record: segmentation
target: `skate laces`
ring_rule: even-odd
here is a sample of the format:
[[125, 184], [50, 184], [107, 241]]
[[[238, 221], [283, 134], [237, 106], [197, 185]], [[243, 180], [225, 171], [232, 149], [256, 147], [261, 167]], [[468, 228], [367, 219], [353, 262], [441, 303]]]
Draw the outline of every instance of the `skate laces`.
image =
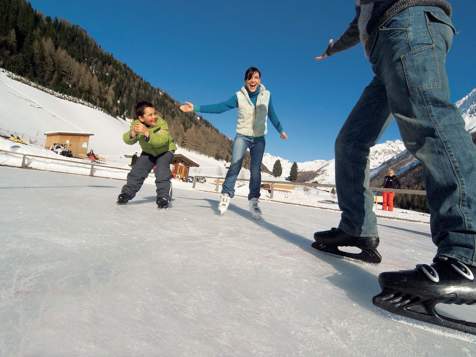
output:
[[221, 197], [220, 204], [220, 206], [224, 206], [228, 205], [228, 204], [230, 200], [230, 196], [225, 194], [224, 193]]
[[[474, 281], [474, 275], [472, 271], [468, 267], [468, 266], [461, 262], [456, 260], [452, 260], [450, 261], [446, 259], [441, 260], [445, 261], [450, 264], [451, 268], [459, 274], [470, 281]], [[424, 273], [425, 276], [434, 283], [438, 283], [440, 280], [439, 274], [433, 265], [422, 264], [417, 265], [417, 269]]]

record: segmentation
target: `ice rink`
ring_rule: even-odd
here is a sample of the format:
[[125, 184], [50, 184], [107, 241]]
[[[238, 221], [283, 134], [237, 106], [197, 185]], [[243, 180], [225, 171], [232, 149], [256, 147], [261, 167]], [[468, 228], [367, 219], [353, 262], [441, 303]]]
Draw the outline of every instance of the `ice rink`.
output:
[[[461, 333], [394, 316], [373, 306], [370, 299], [379, 291], [377, 276], [382, 271], [412, 268], [418, 263], [430, 263], [435, 250], [426, 224], [384, 219], [378, 219], [383, 262], [377, 266], [349, 262], [311, 249], [313, 232], [335, 226], [339, 218], [339, 212], [263, 201], [264, 221], [254, 221], [247, 210], [247, 201], [241, 197], [233, 200], [228, 213], [222, 217], [217, 215], [215, 208], [218, 194], [175, 189], [173, 207], [165, 212], [156, 209], [154, 185], [145, 185], [135, 200], [124, 206], [117, 206], [115, 201], [123, 181], [21, 169], [0, 167], [0, 356], [303, 356], [476, 356], [476, 336]], [[476, 319], [476, 308], [467, 307], [466, 315]]]

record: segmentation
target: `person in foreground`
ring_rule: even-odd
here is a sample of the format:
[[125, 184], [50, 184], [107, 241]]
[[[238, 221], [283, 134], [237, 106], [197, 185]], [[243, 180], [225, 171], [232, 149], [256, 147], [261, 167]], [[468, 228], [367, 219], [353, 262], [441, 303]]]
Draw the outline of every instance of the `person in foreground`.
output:
[[287, 139], [287, 135], [284, 131], [274, 109], [270, 91], [261, 83], [261, 71], [255, 67], [251, 67], [246, 70], [244, 78], [245, 85], [225, 102], [209, 105], [195, 105], [188, 102], [179, 107], [184, 112], [221, 113], [238, 107], [238, 114], [236, 130], [237, 134], [233, 142], [231, 165], [227, 173], [223, 186], [218, 209], [221, 216], [227, 211], [230, 201], [234, 196], [236, 181], [242, 166], [246, 150], [250, 150], [251, 161], [250, 165], [249, 206], [250, 211], [253, 217], [259, 219], [261, 215], [261, 211], [258, 205], [261, 185], [261, 167], [265, 146], [265, 136], [267, 132], [267, 117], [271, 122], [283, 140]]
[[156, 177], [157, 205], [161, 209], [169, 207], [171, 187], [171, 174], [170, 167], [176, 148], [174, 141], [169, 132], [167, 122], [158, 116], [154, 107], [150, 102], [142, 101], [137, 104], [135, 109], [137, 118], [132, 122], [130, 130], [123, 134], [123, 139], [126, 144], [132, 145], [138, 142], [142, 148], [142, 152], [132, 167], [127, 177], [127, 184], [123, 186], [117, 200], [120, 205], [125, 204], [135, 196], [142, 186], [149, 173], [153, 168]]
[[[382, 260], [377, 248], [379, 241], [375, 214], [372, 210], [372, 196], [369, 188], [368, 156], [370, 147], [375, 144], [391, 116], [395, 117], [406, 148], [423, 163], [426, 174], [426, 187], [431, 216], [432, 238], [438, 249], [432, 265], [422, 264], [411, 270], [383, 273], [378, 277], [382, 292], [373, 298], [374, 304], [393, 313], [475, 334], [476, 323], [445, 316], [436, 310], [436, 304], [472, 304], [476, 303], [476, 192], [476, 149], [464, 127], [464, 120], [450, 100], [448, 79], [445, 67], [445, 61], [455, 33], [451, 18], [451, 7], [447, 0], [357, 0], [357, 15], [344, 35], [335, 42], [331, 40], [325, 52], [315, 60], [321, 61], [362, 41], [375, 76], [363, 93], [337, 137], [335, 146], [336, 164], [336, 182], [339, 205], [342, 211], [339, 227], [315, 233], [314, 248], [378, 264]], [[338, 249], [343, 246], [353, 246], [362, 249], [360, 254], [347, 253]]]

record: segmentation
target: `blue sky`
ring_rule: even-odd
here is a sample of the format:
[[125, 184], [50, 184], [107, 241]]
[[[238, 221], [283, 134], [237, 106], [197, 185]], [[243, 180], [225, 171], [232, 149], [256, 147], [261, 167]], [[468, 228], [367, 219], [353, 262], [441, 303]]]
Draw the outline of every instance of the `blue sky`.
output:
[[[30, 0], [31, 5], [45, 15], [63, 18], [84, 28], [99, 44], [102, 48], [130, 66], [133, 70], [153, 85], [162, 88], [179, 101], [189, 100], [198, 104], [209, 104], [228, 99], [243, 84], [243, 71], [253, 64], [261, 69], [263, 83], [271, 90], [276, 111], [289, 137], [289, 141], [281, 141], [273, 127], [269, 128], [266, 151], [296, 161], [333, 158], [334, 138], [372, 75], [361, 46], [337, 55], [322, 63], [316, 63], [312, 57], [321, 53], [330, 37], [337, 38], [354, 16], [353, 0], [282, 0], [242, 1], [204, 0], [199, 1], [173, 0], [87, 0], [75, 1], [53, 0]], [[459, 32], [447, 61], [453, 100], [457, 100], [476, 87], [476, 33], [473, 21], [476, 10], [476, 0], [453, 0], [454, 22]], [[209, 114], [203, 115], [226, 135], [233, 137], [235, 132], [235, 111], [217, 115]], [[380, 141], [400, 138], [394, 123], [388, 129]]]

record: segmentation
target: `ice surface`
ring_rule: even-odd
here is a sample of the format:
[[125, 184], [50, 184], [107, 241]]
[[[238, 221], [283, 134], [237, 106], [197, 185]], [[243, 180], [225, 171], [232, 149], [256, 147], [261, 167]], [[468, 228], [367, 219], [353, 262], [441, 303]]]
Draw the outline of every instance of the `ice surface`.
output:
[[[476, 354], [476, 337], [393, 316], [373, 306], [370, 299], [379, 291], [376, 276], [383, 271], [414, 267], [416, 263], [430, 262], [435, 250], [431, 241], [427, 224], [379, 219], [383, 263], [377, 266], [354, 263], [335, 258], [311, 249], [313, 231], [337, 225], [339, 214], [335, 211], [268, 202], [261, 202], [264, 222], [257, 222], [249, 215], [245, 198], [234, 198], [227, 214], [221, 217], [216, 214], [217, 194], [175, 188], [173, 208], [163, 212], [156, 209], [154, 185], [146, 185], [136, 198], [127, 206], [116, 206], [115, 201], [123, 181], [22, 169], [0, 167], [0, 215], [2, 248], [0, 254], [0, 356], [383, 356], [468, 356]], [[475, 308], [469, 308], [466, 316], [476, 317]]]

